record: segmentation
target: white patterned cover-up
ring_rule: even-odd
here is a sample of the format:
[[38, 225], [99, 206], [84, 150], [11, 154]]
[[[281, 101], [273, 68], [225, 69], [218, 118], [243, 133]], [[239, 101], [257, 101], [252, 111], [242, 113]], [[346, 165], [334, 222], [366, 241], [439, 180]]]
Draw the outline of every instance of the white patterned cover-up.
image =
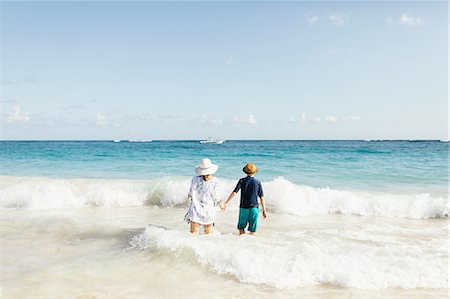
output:
[[194, 222], [205, 225], [206, 224], [213, 224], [215, 220], [216, 212], [216, 207], [220, 201], [218, 194], [218, 180], [214, 177], [208, 181], [206, 181], [200, 176], [195, 176], [192, 180], [188, 196], [191, 200], [187, 212], [185, 216], [185, 221], [189, 222]]

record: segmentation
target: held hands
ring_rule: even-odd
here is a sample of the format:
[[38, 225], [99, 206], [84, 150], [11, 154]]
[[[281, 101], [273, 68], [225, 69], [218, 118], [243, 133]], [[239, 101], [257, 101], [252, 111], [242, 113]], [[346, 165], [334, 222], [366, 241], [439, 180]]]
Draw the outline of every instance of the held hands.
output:
[[220, 209], [223, 211], [227, 210], [226, 209], [227, 204], [226, 203], [222, 203], [222, 201], [219, 205]]

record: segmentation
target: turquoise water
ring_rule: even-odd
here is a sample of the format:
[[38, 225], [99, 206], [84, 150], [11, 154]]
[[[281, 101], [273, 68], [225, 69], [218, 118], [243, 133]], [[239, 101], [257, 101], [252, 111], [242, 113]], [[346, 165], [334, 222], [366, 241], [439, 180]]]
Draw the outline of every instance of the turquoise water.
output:
[[448, 194], [449, 143], [437, 141], [290, 141], [228, 141], [221, 145], [201, 144], [197, 141], [114, 142], [111, 141], [2, 141], [1, 152], [2, 175], [60, 178], [144, 179], [160, 178], [167, 176], [192, 176], [194, 168], [202, 157], [207, 157], [220, 166], [217, 176], [230, 179], [237, 179], [243, 175], [241, 170], [245, 163], [252, 161], [261, 169], [257, 176], [263, 181], [269, 181], [281, 177], [297, 184], [315, 187], [326, 187], [342, 189], [355, 189], [409, 193], [428, 193], [440, 195]]
[[[224, 298], [232, 290], [237, 297], [266, 297], [291, 298], [316, 297], [403, 297], [408, 298], [441, 297], [448, 292], [448, 142], [286, 141], [228, 141], [222, 145], [202, 145], [197, 141], [155, 141], [151, 143], [99, 141], [1, 142], [0, 208], [2, 217], [4, 292], [10, 298], [45, 297], [95, 297], [113, 294], [120, 297], [181, 297], [188, 294], [199, 297], [209, 293]], [[225, 200], [233, 189], [245, 163], [251, 160], [261, 168], [257, 176], [263, 183], [268, 216], [258, 220], [258, 237], [237, 236], [239, 197], [230, 202], [226, 212], [217, 212], [213, 235], [192, 236], [183, 218], [189, 203], [188, 192], [194, 168], [202, 157], [208, 157], [221, 166], [218, 172], [218, 198]], [[180, 281], [185, 282], [181, 288], [173, 288]]]

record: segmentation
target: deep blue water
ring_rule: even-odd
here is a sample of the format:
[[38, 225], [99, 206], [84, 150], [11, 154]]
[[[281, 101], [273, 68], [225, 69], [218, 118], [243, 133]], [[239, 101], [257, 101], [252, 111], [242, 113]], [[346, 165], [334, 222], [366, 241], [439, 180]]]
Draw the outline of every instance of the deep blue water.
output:
[[235, 179], [243, 175], [241, 170], [245, 163], [252, 161], [261, 169], [257, 176], [263, 181], [268, 181], [281, 176], [295, 183], [317, 187], [347, 188], [373, 190], [447, 194], [449, 178], [449, 143], [437, 141], [303, 141], [228, 141], [221, 145], [201, 144], [197, 141], [154, 141], [149, 143], [100, 141], [1, 141], [1, 157], [2, 175], [15, 176], [40, 176], [58, 178], [106, 178], [139, 179], [156, 178], [164, 176], [192, 176], [194, 168], [202, 157], [207, 157], [220, 166], [217, 176], [226, 178]]

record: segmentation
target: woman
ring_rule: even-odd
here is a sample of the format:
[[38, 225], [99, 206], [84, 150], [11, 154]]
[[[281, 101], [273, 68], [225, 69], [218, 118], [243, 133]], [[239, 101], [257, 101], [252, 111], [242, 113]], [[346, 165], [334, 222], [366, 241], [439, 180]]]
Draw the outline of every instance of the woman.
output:
[[217, 178], [213, 177], [213, 175], [218, 169], [218, 165], [212, 164], [210, 159], [204, 158], [195, 169], [197, 176], [193, 177], [188, 196], [191, 200], [188, 210], [185, 216], [185, 220], [190, 224], [190, 232], [194, 234], [199, 234], [200, 225], [204, 225], [204, 233], [208, 235], [211, 231], [215, 220], [216, 212], [216, 207], [220, 201], [218, 194], [218, 183]]

